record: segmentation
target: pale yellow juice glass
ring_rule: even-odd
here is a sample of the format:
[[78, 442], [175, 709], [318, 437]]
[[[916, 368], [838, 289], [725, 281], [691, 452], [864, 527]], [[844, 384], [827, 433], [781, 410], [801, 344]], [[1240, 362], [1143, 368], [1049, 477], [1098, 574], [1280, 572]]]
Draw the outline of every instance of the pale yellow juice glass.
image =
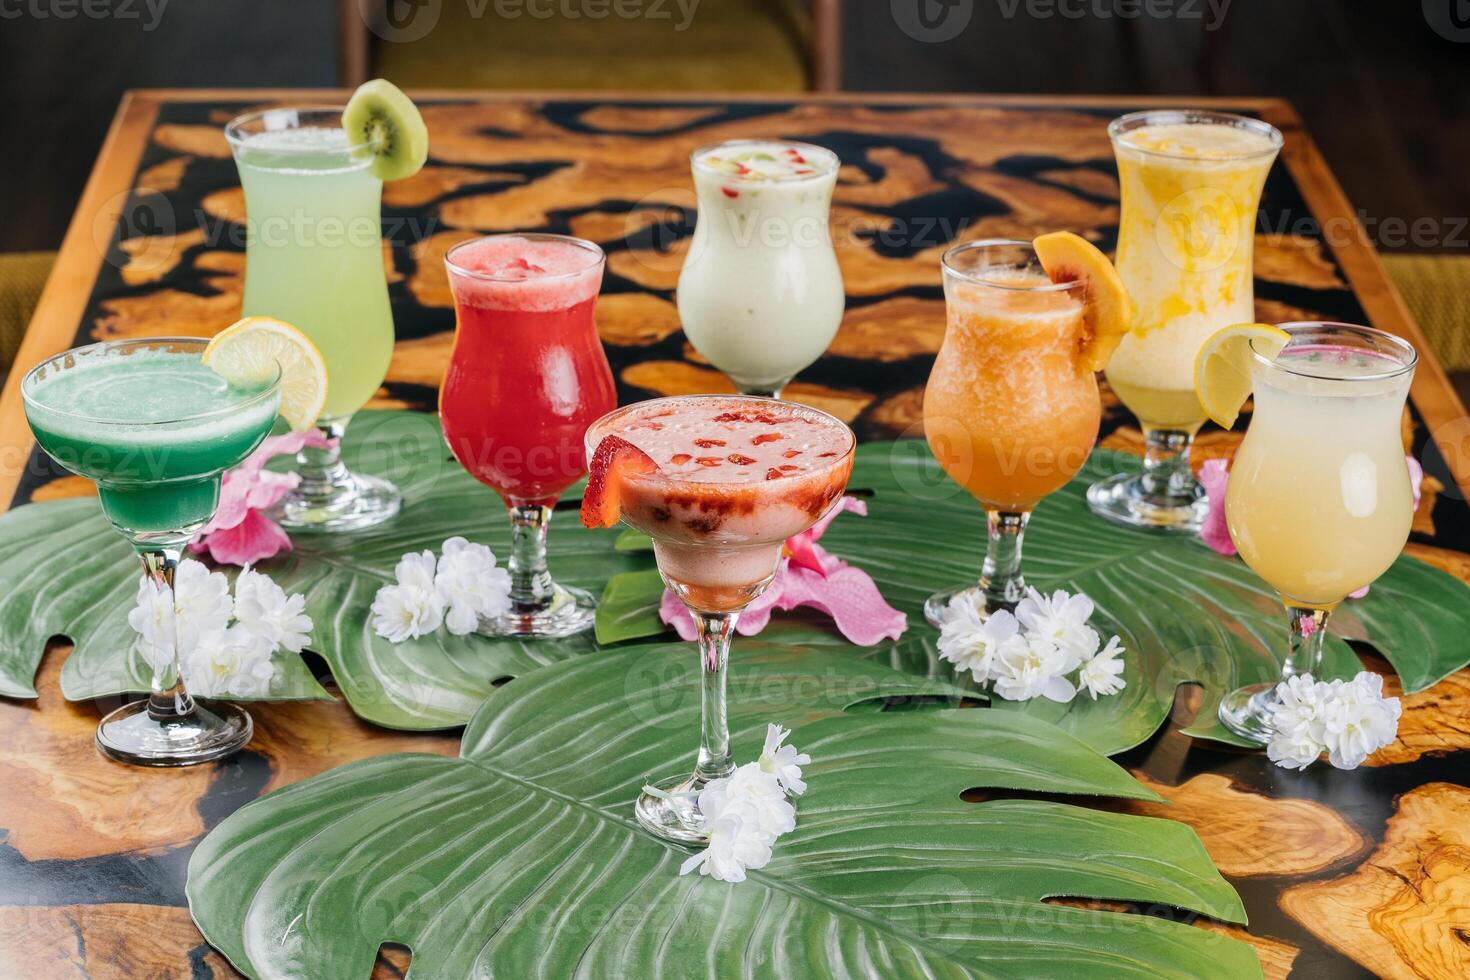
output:
[[[1319, 677], [1327, 617], [1345, 597], [1377, 579], [1396, 559], [1407, 540], [1413, 515], [1412, 488], [1402, 440], [1402, 415], [1417, 360], [1414, 348], [1400, 338], [1363, 326], [1313, 322], [1282, 325], [1292, 338], [1275, 360], [1257, 354], [1252, 368], [1254, 406], [1249, 429], [1233, 463], [1226, 496], [1226, 514], [1231, 536], [1245, 562], [1282, 596], [1290, 621], [1290, 642], [1282, 673], [1283, 679], [1307, 672]], [[1234, 690], [1219, 706], [1220, 720], [1234, 733], [1263, 744], [1270, 739], [1276, 680]]]
[[942, 258], [948, 318], [945, 336], [926, 388], [923, 411], [926, 439], [945, 473], [977, 499], [987, 512], [987, 550], [979, 581], [931, 596], [925, 606], [926, 619], [938, 627], [947, 619], [950, 602], [961, 595], [983, 610], [1012, 609], [1025, 593], [1021, 567], [1022, 536], [1037, 502], [1064, 486], [1084, 464], [1098, 435], [1101, 407], [1096, 377], [1079, 356], [1085, 326], [1082, 283], [1053, 283], [1042, 268], [1030, 243], [998, 240], [969, 243], [952, 249]]
[[1283, 140], [1278, 130], [1266, 123], [1234, 115], [1193, 110], [1160, 110], [1128, 114], [1109, 126], [1119, 173], [1121, 208], [1116, 267], [1138, 310], [1132, 327], [1110, 359], [1105, 374], [1113, 390], [1138, 419], [1147, 441], [1142, 476], [1118, 475], [1091, 487], [1088, 504], [1101, 516], [1124, 525], [1183, 532], [1197, 532], [1206, 510], [1204, 492], [1189, 468], [1189, 446], [1207, 416], [1194, 393], [1193, 365], [1197, 354], [1212, 332], [1231, 324], [1254, 321], [1253, 274], [1254, 227], [1262, 188]]

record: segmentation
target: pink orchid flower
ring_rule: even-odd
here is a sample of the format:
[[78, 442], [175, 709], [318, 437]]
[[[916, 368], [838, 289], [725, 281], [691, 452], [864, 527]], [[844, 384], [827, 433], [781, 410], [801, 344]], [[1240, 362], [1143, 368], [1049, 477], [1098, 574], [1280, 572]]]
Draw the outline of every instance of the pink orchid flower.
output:
[[[1219, 554], [1230, 556], [1237, 554], [1237, 550], [1229, 534], [1227, 521], [1225, 500], [1229, 477], [1229, 462], [1223, 459], [1210, 459], [1202, 465], [1199, 478], [1206, 491], [1209, 510], [1200, 532], [1203, 542]], [[1410, 476], [1414, 507], [1416, 511], [1421, 501], [1424, 472], [1418, 460], [1411, 455], [1405, 457]], [[1364, 587], [1350, 594], [1349, 598], [1362, 598], [1368, 594], [1369, 586]]]
[[225, 472], [222, 479], [219, 505], [212, 520], [200, 530], [190, 546], [196, 553], [207, 552], [216, 563], [245, 566], [273, 557], [282, 551], [291, 549], [291, 542], [285, 531], [263, 513], [275, 505], [300, 482], [297, 473], [278, 473], [264, 469], [269, 460], [281, 455], [294, 455], [304, 447], [326, 448], [331, 442], [317, 430], [304, 431], [266, 438], [258, 449], [237, 466]]
[[[907, 627], [906, 615], [886, 604], [870, 575], [829, 554], [816, 543], [834, 519], [845, 510], [866, 517], [866, 504], [856, 498], [845, 497], [810, 529], [788, 539], [771, 585], [740, 614], [736, 628], [741, 635], [756, 635], [768, 625], [772, 611], [810, 606], [830, 616], [843, 636], [855, 645], [871, 646], [883, 639], [898, 639]], [[660, 606], [661, 621], [672, 626], [684, 640], [691, 641], [697, 637], [693, 618], [686, 606], [672, 593], [665, 589]]]

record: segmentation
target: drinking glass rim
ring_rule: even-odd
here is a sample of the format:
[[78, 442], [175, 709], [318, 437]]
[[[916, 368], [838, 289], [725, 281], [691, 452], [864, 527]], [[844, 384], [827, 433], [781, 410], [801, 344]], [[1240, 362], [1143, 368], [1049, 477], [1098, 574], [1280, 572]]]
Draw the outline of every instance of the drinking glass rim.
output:
[[1248, 342], [1254, 361], [1265, 368], [1298, 377], [1342, 383], [1352, 383], [1389, 380], [1411, 372], [1417, 365], [1419, 354], [1412, 344], [1397, 335], [1373, 327], [1336, 321], [1290, 321], [1277, 326], [1294, 337], [1316, 330], [1378, 341], [1388, 347], [1397, 349], [1401, 355], [1400, 363], [1395, 369], [1344, 378], [1301, 369], [1282, 364], [1277, 357], [1268, 357], [1256, 349], [1256, 339]]
[[1065, 292], [1085, 288], [1085, 284], [1080, 280], [1065, 282], [1048, 282], [1031, 286], [1006, 284], [982, 277], [972, 272], [960, 269], [953, 265], [952, 258], [963, 252], [1002, 247], [1019, 247], [1025, 249], [1035, 256], [1034, 244], [1029, 241], [996, 238], [975, 240], [952, 246], [942, 254], [941, 267], [966, 282], [991, 288], [1023, 293]]
[[[507, 232], [475, 237], [458, 243], [447, 250], [444, 259], [446, 267], [450, 273], [482, 281], [508, 283], [545, 282], [579, 277], [606, 263], [606, 253], [599, 245], [587, 239], [564, 234], [541, 232]], [[464, 247], [486, 241], [512, 238], [534, 241], [556, 241], [573, 245], [591, 254], [597, 260], [583, 267], [567, 272], [537, 276], [533, 279], [524, 277], [518, 278], [504, 277], [469, 269], [455, 263], [452, 256]]]
[[[762, 485], [778, 483], [782, 480], [806, 477], [826, 471], [855, 455], [857, 440], [851, 426], [827, 412], [805, 404], [760, 396], [739, 394], [695, 393], [646, 399], [616, 408], [591, 423], [586, 430], [588, 434], [623, 415], [652, 406], [702, 400], [717, 400], [723, 403], [737, 402], [757, 407], [778, 403], [791, 406], [823, 417], [842, 429], [847, 435], [847, 447], [843, 452], [829, 461], [829, 465], [820, 469], [784, 475], [778, 479], [757, 482], [721, 483], [701, 481], [699, 485], [709, 487]], [[657, 472], [650, 474], [639, 474], [638, 479], [674, 484], [692, 482], [687, 480]], [[589, 460], [602, 440], [591, 445], [584, 435], [584, 448]], [[610, 431], [603, 438], [618, 434]]]
[[201, 353], [210, 340], [194, 337], [148, 337], [113, 341], [104, 341], [68, 349], [45, 359], [26, 372], [20, 383], [23, 403], [64, 419], [108, 426], [126, 426], [138, 428], [175, 425], [212, 419], [253, 407], [278, 392], [282, 376], [281, 365], [277, 362], [275, 376], [263, 390], [242, 401], [220, 408], [175, 418], [149, 421], [130, 421], [84, 415], [44, 405], [33, 397], [30, 390], [35, 384], [34, 377], [44, 369], [69, 356], [133, 347], [142, 347], [152, 345], [197, 346]]
[[[264, 118], [272, 113], [291, 112], [299, 114], [316, 113], [337, 115], [337, 124], [335, 128], [345, 130], [341, 123], [341, 118], [347, 108], [343, 104], [305, 104], [301, 105], [285, 105], [253, 110], [235, 116], [224, 127], [225, 137], [232, 148], [246, 145], [246, 138], [241, 130], [244, 125]], [[296, 156], [322, 153], [321, 147], [272, 147], [270, 152], [290, 156]], [[372, 144], [367, 142], [331, 147], [331, 152], [339, 152], [350, 155], [355, 155], [372, 149]], [[284, 128], [307, 128], [302, 125]]]
[[[690, 153], [691, 170], [714, 174], [736, 181], [748, 181], [753, 183], [809, 181], [828, 177], [840, 170], [841, 160], [835, 152], [823, 146], [803, 141], [772, 138], [734, 138], [700, 146]], [[813, 152], [828, 159], [831, 165], [812, 174], [764, 175], [753, 177], [719, 171], [701, 162], [702, 157], [721, 147], [773, 145], [773, 144]]]
[[[1209, 162], [1236, 162], [1261, 158], [1279, 153], [1284, 143], [1284, 136], [1278, 128], [1264, 120], [1238, 114], [1205, 109], [1183, 108], [1154, 108], [1127, 113], [1112, 120], [1107, 129], [1110, 140], [1140, 154], [1170, 159]], [[1126, 135], [1141, 126], [1154, 124], [1221, 125], [1250, 130], [1266, 137], [1270, 142], [1270, 146], [1258, 151], [1205, 157], [1141, 147], [1128, 143]]]

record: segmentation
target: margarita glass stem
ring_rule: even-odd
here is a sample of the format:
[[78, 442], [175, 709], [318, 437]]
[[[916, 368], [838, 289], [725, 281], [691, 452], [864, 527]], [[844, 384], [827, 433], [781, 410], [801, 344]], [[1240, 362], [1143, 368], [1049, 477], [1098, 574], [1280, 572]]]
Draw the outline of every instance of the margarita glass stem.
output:
[[546, 544], [551, 508], [538, 504], [512, 503], [509, 510], [512, 532], [511, 550], [507, 562], [507, 569], [511, 577], [510, 597], [513, 610], [518, 613], [530, 613], [542, 609], [549, 603], [554, 590], [554, 584], [547, 567]]
[[182, 547], [139, 546], [138, 551], [147, 577], [157, 592], [165, 592], [169, 597], [167, 615], [170, 621], [163, 635], [167, 650], [153, 650], [148, 716], [154, 721], [164, 723], [182, 720], [194, 714], [195, 705], [185, 686], [180, 665], [175, 617], [176, 603], [173, 599], [175, 572], [183, 553]]
[[329, 441], [325, 447], [306, 446], [299, 450], [297, 471], [301, 478], [297, 490], [299, 496], [311, 502], [327, 501], [351, 483], [351, 476], [341, 457], [341, 440], [346, 428], [348, 418], [332, 420], [320, 420], [314, 426], [322, 436]]
[[983, 563], [979, 586], [985, 597], [987, 610], [1003, 609], [1012, 610], [1025, 594], [1025, 584], [1021, 569], [1023, 537], [1031, 513], [987, 510], [987, 552]]
[[701, 734], [695, 776], [706, 782], [727, 776], [735, 769], [730, 754], [726, 704], [726, 686], [727, 666], [731, 640], [739, 613], [710, 613], [691, 609], [698, 633], [698, 647], [701, 660]]
[[1142, 479], [1144, 498], [1148, 503], [1164, 507], [1189, 506], [1194, 500], [1194, 477], [1189, 465], [1189, 454], [1194, 435], [1186, 430], [1146, 427], [1144, 432], [1146, 440]]

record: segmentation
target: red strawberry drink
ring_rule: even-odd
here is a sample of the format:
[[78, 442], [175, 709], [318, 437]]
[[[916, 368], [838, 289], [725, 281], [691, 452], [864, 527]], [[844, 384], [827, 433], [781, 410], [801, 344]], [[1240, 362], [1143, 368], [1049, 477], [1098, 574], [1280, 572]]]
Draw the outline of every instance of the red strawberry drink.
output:
[[845, 424], [822, 411], [758, 396], [695, 395], [651, 400], [620, 409], [592, 424], [585, 439], [592, 468], [582, 510], [584, 525], [607, 527], [622, 521], [652, 536], [658, 568], [668, 587], [690, 607], [699, 630], [705, 682], [704, 721], [696, 774], [665, 784], [672, 796], [644, 793], [635, 813], [645, 828], [668, 839], [694, 843], [704, 840], [704, 825], [695, 800], [684, 795], [732, 771], [724, 711], [724, 669], [736, 616], [769, 585], [786, 539], [809, 528], [841, 498], [851, 473], [856, 438]]
[[615, 382], [595, 328], [594, 307], [602, 278], [604, 255], [594, 243], [556, 235], [499, 235], [467, 242], [451, 249], [445, 261], [458, 315], [454, 346], [440, 392], [440, 414], [447, 445], [466, 470], [499, 493], [509, 509], [515, 536], [509, 567], [512, 577], [512, 609], [496, 621], [482, 623], [482, 631], [492, 635], [566, 636], [592, 627], [596, 602], [588, 594], [556, 584], [546, 572], [545, 527], [557, 497], [587, 471], [582, 441], [588, 425], [616, 405]]

